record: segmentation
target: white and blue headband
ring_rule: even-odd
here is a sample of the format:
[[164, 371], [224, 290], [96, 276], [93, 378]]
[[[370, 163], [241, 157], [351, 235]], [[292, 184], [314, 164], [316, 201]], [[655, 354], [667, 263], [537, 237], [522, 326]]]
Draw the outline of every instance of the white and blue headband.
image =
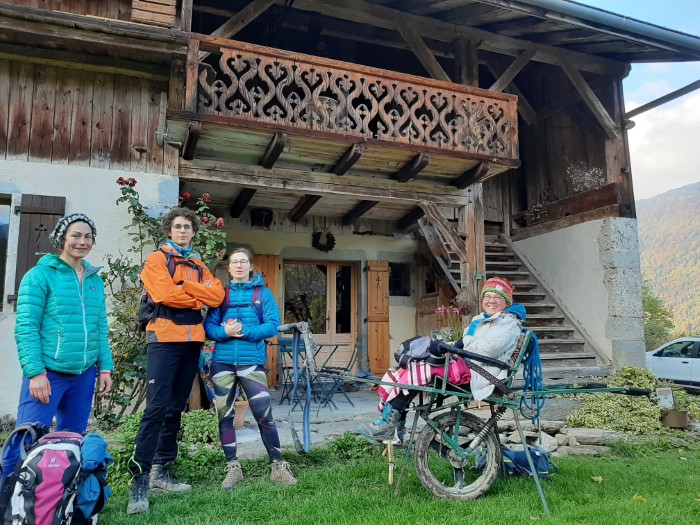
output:
[[61, 249], [65, 235], [67, 230], [70, 225], [76, 222], [84, 222], [90, 226], [92, 233], [94, 243], [96, 236], [96, 227], [94, 223], [87, 215], [80, 213], [75, 213], [61, 218], [58, 222], [49, 236], [50, 244], [56, 249]]

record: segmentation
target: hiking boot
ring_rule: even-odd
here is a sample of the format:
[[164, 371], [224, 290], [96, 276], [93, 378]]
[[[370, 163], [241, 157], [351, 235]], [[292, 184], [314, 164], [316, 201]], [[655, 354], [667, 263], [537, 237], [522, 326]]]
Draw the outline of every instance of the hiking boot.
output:
[[225, 477], [221, 485], [221, 489], [231, 489], [239, 482], [243, 479], [242, 469], [238, 460], [232, 460], [227, 462], [226, 473]]
[[[358, 430], [361, 436], [370, 442], [385, 442], [389, 441], [396, 442], [400, 442], [397, 432], [397, 428], [400, 423], [401, 413], [387, 403], [385, 405], [381, 415], [376, 421], [369, 425], [362, 425]], [[403, 428], [405, 432], [405, 422]]]
[[150, 490], [153, 492], [167, 492], [180, 493], [189, 492], [192, 490], [192, 486], [188, 484], [180, 482], [174, 475], [172, 471], [172, 463], [167, 463], [163, 465], [153, 464], [150, 474]]
[[145, 513], [149, 511], [148, 491], [149, 483], [149, 478], [147, 473], [135, 475], [132, 480], [129, 501], [127, 509], [127, 514], [132, 514]]
[[271, 465], [271, 474], [270, 478], [272, 481], [280, 483], [286, 485], [295, 485], [299, 482], [293, 475], [290, 470], [289, 463], [285, 461], [274, 461]]

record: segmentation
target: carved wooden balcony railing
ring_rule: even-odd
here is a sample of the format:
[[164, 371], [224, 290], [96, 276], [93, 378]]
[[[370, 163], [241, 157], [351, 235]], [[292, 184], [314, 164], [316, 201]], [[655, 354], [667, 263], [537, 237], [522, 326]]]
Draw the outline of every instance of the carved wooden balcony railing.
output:
[[[482, 158], [507, 164], [517, 164], [518, 154], [517, 121], [517, 97], [399, 73], [233, 41], [197, 35], [192, 37], [189, 43], [185, 108], [188, 112], [247, 122], [246, 126], [288, 130], [294, 132], [337, 134], [397, 145], [411, 145], [470, 158]], [[206, 64], [198, 61], [206, 55], [211, 54], [219, 60], [208, 59]]]

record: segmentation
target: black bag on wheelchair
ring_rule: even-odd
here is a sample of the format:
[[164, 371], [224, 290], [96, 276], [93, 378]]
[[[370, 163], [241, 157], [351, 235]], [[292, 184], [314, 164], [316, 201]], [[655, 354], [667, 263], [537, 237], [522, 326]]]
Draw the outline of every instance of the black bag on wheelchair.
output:
[[446, 355], [438, 351], [436, 346], [430, 338], [426, 336], [417, 336], [402, 342], [394, 356], [400, 368], [408, 369], [412, 361], [424, 361], [433, 366], [444, 366], [446, 359]]

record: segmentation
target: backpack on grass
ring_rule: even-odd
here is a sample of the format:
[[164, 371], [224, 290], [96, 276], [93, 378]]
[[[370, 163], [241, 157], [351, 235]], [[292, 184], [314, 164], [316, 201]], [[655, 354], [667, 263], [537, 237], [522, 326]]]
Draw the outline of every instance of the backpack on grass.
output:
[[111, 491], [106, 485], [107, 468], [113, 462], [103, 438], [96, 434], [89, 434], [85, 437], [73, 432], [54, 432], [43, 435], [31, 448], [8, 480], [10, 495], [4, 514], [4, 525], [79, 525], [91, 522], [92, 518], [104, 508]]
[[[502, 473], [507, 476], [518, 476], [520, 475], [531, 476], [532, 474], [525, 450], [511, 450], [506, 447], [501, 447], [502, 458], [501, 469]], [[534, 445], [528, 446], [533, 464], [539, 478], [550, 480], [549, 474], [558, 470], [558, 467], [550, 460], [547, 452], [541, 447]], [[476, 459], [475, 467], [478, 469], [484, 469], [486, 462], [486, 452], [482, 450]]]

